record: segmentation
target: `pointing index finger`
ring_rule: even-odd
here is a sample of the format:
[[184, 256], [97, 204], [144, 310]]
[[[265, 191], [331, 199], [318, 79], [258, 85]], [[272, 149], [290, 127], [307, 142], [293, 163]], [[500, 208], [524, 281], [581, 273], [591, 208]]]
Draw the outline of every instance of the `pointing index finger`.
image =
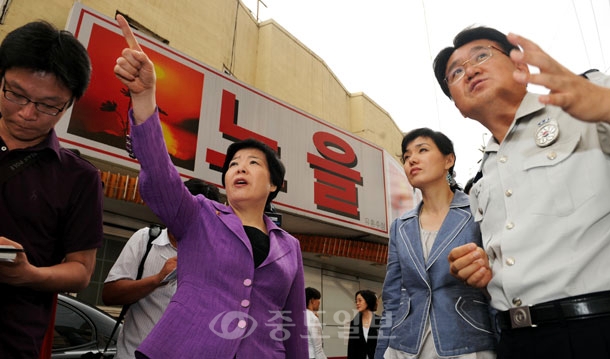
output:
[[126, 20], [122, 15], [119, 14], [115, 17], [126, 41], [130, 49], [139, 51], [143, 51], [142, 50], [133, 33], [129, 25]]

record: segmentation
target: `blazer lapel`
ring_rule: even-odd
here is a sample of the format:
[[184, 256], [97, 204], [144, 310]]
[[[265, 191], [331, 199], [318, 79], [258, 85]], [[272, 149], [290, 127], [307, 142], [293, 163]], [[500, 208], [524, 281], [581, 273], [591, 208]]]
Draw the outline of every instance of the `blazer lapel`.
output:
[[219, 204], [221, 203], [214, 203], [213, 205], [220, 220], [230, 231], [234, 233], [237, 238], [244, 244], [250, 253], [251, 257], [253, 254], [251, 244], [243, 228], [243, 225], [240, 220], [237, 216], [233, 211], [230, 206]]
[[269, 233], [270, 247], [269, 253], [267, 257], [259, 267], [259, 268], [267, 265], [277, 260], [282, 257], [288, 253], [292, 250], [291, 246], [285, 241], [283, 236], [284, 232], [278, 227], [267, 217], [265, 217], [265, 220], [268, 232]]
[[424, 281], [428, 282], [428, 276], [426, 272], [420, 234], [419, 221], [417, 215], [406, 219], [402, 225], [401, 223], [399, 230], [401, 242], [404, 244], [408, 255], [415, 266], [420, 276]]

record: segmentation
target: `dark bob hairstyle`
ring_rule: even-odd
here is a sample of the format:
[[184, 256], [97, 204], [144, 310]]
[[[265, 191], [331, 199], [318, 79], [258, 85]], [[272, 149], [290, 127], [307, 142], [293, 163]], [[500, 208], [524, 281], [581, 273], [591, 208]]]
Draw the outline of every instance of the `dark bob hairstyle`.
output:
[[285, 167], [274, 150], [264, 143], [254, 139], [250, 138], [242, 141], [235, 142], [228, 147], [222, 170], [222, 184], [225, 188], [225, 176], [229, 168], [229, 165], [235, 155], [239, 150], [246, 149], [258, 149], [264, 153], [269, 168], [271, 181], [276, 187], [275, 191], [270, 193], [267, 199], [266, 205], [268, 206], [270, 203], [277, 195], [283, 186], [285, 171]]
[[[406, 133], [402, 140], [401, 147], [402, 154], [401, 159], [404, 164], [404, 155], [409, 145], [416, 139], [420, 137], [428, 138], [432, 140], [438, 148], [441, 153], [446, 156], [452, 154], [456, 157], [453, 143], [446, 135], [441, 132], [432, 130], [432, 129], [423, 127], [425, 128], [418, 128]], [[449, 185], [452, 191], [461, 190], [461, 187], [453, 180]], [[455, 176], [454, 170], [455, 166], [455, 160], [454, 164], [448, 171], [452, 178]]]
[[375, 312], [377, 309], [378, 302], [376, 293], [370, 290], [360, 290], [355, 293], [354, 299], [355, 298], [360, 294], [365, 301], [367, 305], [367, 309], [373, 312]]

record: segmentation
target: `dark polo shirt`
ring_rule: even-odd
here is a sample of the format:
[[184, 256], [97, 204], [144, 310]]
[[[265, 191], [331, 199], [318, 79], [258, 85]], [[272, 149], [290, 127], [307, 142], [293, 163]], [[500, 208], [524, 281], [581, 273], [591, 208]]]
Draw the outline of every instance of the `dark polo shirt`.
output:
[[[101, 247], [103, 234], [102, 223], [102, 205], [103, 195], [100, 178], [97, 168], [70, 151], [61, 147], [53, 129], [48, 137], [40, 145], [22, 150], [9, 151], [0, 137], [0, 171], [6, 171], [4, 165], [13, 161], [20, 153], [37, 151], [41, 154], [36, 162], [0, 185], [0, 235], [21, 244], [24, 248], [30, 263], [40, 268], [59, 264], [68, 253]], [[50, 319], [53, 294], [0, 283], [0, 356], [4, 358], [37, 358], [44, 335]]]

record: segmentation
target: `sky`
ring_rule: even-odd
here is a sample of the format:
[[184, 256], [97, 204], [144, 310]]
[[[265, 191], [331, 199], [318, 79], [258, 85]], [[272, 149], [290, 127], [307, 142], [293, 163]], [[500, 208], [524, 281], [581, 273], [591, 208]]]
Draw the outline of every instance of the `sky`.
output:
[[[490, 134], [484, 127], [474, 120], [463, 118], [453, 104], [442, 92], [433, 74], [432, 63], [435, 56], [443, 47], [450, 46], [453, 38], [459, 31], [473, 24], [493, 27], [503, 32], [513, 32], [531, 39], [570, 70], [580, 73], [592, 68], [608, 73], [610, 69], [610, 0], [367, 0], [262, 0], [258, 12], [259, 21], [273, 19], [321, 58], [350, 93], [362, 92], [387, 111], [403, 132], [419, 127], [427, 127], [444, 132], [454, 143], [456, 154], [456, 171], [458, 183], [463, 184], [476, 173], [482, 153], [479, 149], [489, 140]], [[241, 0], [246, 5], [257, 17], [257, 0]], [[541, 93], [547, 90], [532, 86], [531, 91]]]

